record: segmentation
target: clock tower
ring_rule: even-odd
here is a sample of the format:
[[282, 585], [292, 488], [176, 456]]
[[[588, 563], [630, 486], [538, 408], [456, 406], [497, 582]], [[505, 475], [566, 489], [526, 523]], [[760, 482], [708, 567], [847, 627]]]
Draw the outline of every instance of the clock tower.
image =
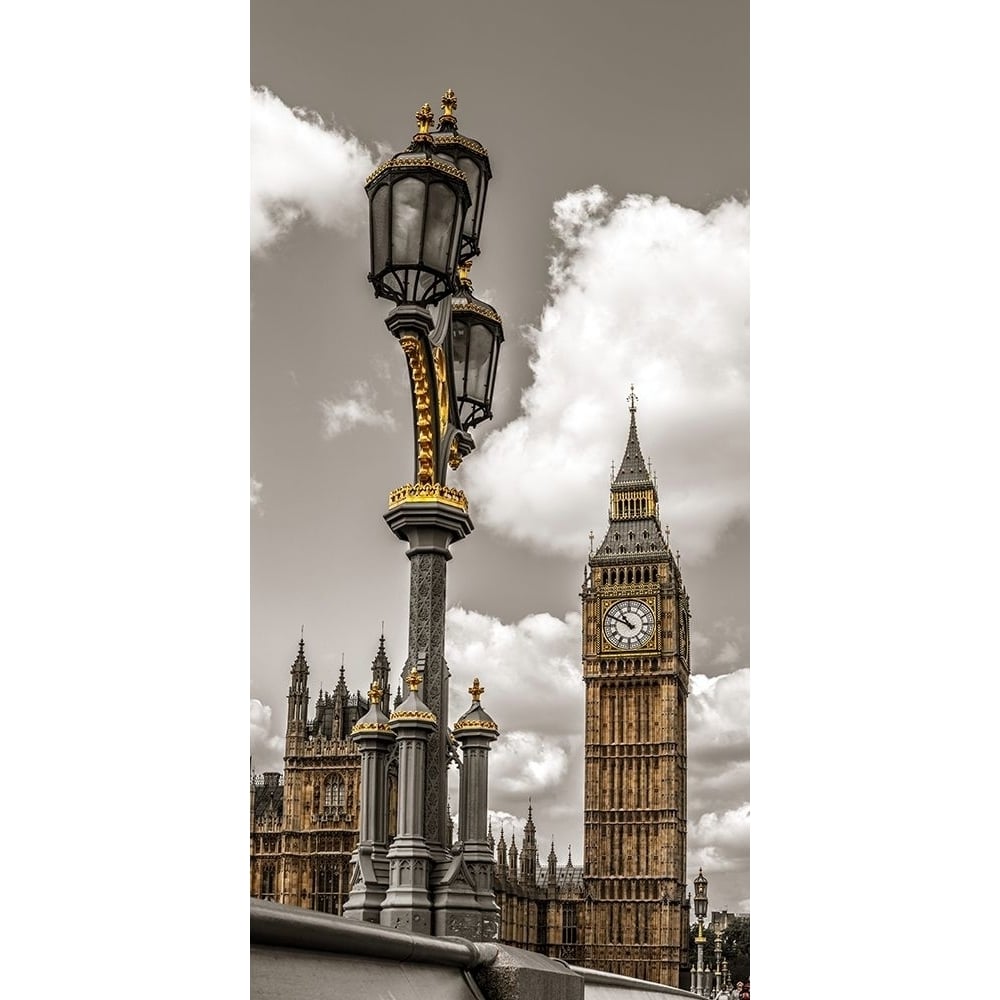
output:
[[583, 965], [675, 986], [687, 986], [689, 907], [686, 901], [686, 704], [690, 674], [689, 607], [677, 557], [669, 550], [669, 532], [660, 526], [657, 487], [641, 452], [636, 423], [636, 396], [629, 395], [631, 421], [624, 455], [611, 486], [608, 533], [589, 558], [582, 592], [583, 674], [586, 690], [584, 822], [585, 836], [584, 888], [586, 915]]

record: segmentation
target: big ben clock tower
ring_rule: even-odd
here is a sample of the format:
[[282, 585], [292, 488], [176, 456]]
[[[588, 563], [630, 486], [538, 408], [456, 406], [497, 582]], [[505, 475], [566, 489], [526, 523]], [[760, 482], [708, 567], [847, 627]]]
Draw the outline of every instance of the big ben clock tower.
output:
[[604, 540], [589, 558], [582, 595], [583, 675], [586, 688], [585, 784], [584, 795], [586, 928], [583, 965], [675, 986], [687, 985], [686, 820], [686, 702], [690, 676], [689, 607], [678, 564], [660, 525], [657, 488], [641, 452], [636, 423], [635, 392], [629, 396], [631, 420], [624, 455], [610, 489], [609, 526]]

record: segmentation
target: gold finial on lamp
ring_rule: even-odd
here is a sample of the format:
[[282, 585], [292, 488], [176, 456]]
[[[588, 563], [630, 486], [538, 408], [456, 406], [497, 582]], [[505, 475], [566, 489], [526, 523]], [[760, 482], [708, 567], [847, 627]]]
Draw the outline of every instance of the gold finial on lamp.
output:
[[415, 116], [419, 127], [419, 134], [425, 134], [429, 132], [430, 127], [434, 121], [434, 117], [429, 103], [424, 103]]

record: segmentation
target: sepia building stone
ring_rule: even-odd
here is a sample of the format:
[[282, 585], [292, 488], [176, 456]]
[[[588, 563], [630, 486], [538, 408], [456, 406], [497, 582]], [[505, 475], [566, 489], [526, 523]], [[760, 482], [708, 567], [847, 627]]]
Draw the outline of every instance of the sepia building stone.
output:
[[[587, 561], [582, 591], [582, 660], [585, 701], [584, 857], [582, 866], [559, 865], [553, 842], [544, 865], [540, 862], [532, 803], [520, 847], [501, 830], [498, 842], [491, 831], [476, 857], [480, 867], [495, 857], [490, 875], [499, 912], [499, 941], [576, 964], [675, 986], [688, 986], [689, 901], [686, 892], [687, 732], [686, 710], [690, 673], [690, 609], [677, 555], [669, 549], [669, 532], [660, 525], [657, 486], [640, 448], [633, 394], [626, 448], [610, 489], [608, 530]], [[359, 838], [361, 756], [350, 737], [353, 726], [372, 708], [369, 699], [347, 689], [343, 668], [335, 691], [320, 693], [311, 719], [304, 641], [300, 639], [298, 655], [291, 667], [284, 774], [253, 775], [251, 786], [251, 895], [295, 906], [342, 914], [350, 890], [351, 858]], [[372, 692], [381, 695], [380, 713], [389, 716], [389, 667], [383, 636], [372, 664]], [[393, 750], [388, 762], [388, 837], [395, 837], [397, 761]]]

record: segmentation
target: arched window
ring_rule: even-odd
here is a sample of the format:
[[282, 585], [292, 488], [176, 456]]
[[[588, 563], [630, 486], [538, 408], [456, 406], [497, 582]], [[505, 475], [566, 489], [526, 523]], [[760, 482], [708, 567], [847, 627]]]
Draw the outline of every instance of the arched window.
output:
[[332, 775], [327, 777], [324, 787], [324, 807], [327, 809], [342, 808], [344, 803], [344, 790], [343, 783], [339, 776]]
[[260, 898], [274, 900], [276, 899], [275, 887], [276, 877], [276, 865], [273, 863], [267, 863], [262, 866], [261, 873]]

